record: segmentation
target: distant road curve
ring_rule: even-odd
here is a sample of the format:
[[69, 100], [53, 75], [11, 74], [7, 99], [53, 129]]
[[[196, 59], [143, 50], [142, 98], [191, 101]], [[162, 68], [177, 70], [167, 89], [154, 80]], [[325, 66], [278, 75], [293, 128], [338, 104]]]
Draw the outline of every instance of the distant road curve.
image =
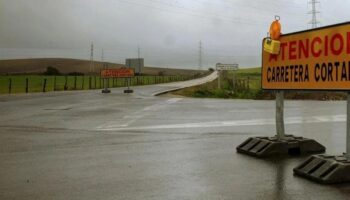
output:
[[209, 75], [208, 76], [197, 79], [190, 80], [186, 81], [176, 82], [161, 84], [160, 84], [156, 86], [163, 87], [165, 88], [152, 94], [152, 96], [155, 96], [163, 94], [169, 92], [181, 89], [190, 87], [204, 84], [215, 80], [216, 78], [217, 80], [218, 75], [217, 71], [215, 71]]

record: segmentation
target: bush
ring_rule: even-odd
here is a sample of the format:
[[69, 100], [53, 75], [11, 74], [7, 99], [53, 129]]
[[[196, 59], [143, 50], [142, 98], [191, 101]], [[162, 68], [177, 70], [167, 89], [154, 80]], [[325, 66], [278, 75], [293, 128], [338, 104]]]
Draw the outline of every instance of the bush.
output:
[[158, 76], [164, 76], [165, 75], [165, 71], [159, 71], [158, 74]]
[[50, 66], [46, 68], [46, 72], [44, 72], [44, 75], [49, 75], [50, 76], [57, 75], [61, 75], [61, 74], [58, 69], [57, 69], [53, 67]]
[[195, 97], [201, 98], [208, 97], [212, 97], [213, 95], [209, 90], [205, 89], [201, 89], [194, 91], [194, 92], [192, 96]]
[[71, 72], [69, 73], [68, 74], [68, 75], [73, 76], [82, 76], [85, 74], [81, 72]]

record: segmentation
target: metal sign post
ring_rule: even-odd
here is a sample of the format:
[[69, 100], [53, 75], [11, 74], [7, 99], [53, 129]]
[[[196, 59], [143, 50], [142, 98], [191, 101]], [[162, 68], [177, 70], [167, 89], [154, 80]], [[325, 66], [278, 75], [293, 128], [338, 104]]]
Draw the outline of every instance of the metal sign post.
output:
[[[109, 80], [108, 82], [108, 77], [104, 77], [103, 80], [104, 90], [103, 88], [102, 93], [107, 94], [107, 93], [111, 93], [111, 90], [108, 89], [108, 84]], [[104, 70], [106, 70], [108, 68], [108, 64], [104, 63], [103, 66], [104, 66]]]
[[128, 81], [128, 90], [130, 90], [131, 82], [131, 78], [129, 76]]
[[348, 92], [347, 95], [347, 126], [346, 135], [347, 133], [346, 140], [346, 157], [349, 162], [350, 160], [350, 92]]
[[131, 84], [131, 77], [128, 77], [127, 82], [127, 89], [123, 90], [125, 91], [123, 92], [128, 94], [129, 93], [133, 93], [133, 90], [130, 88]]
[[233, 71], [232, 74], [233, 74], [232, 77], [232, 85], [234, 91], [235, 89], [235, 71]]
[[127, 89], [130, 90], [130, 78], [128, 78], [127, 83]]
[[282, 91], [277, 91], [276, 94], [276, 123], [277, 139], [280, 140], [284, 138], [285, 138], [285, 134], [284, 119], [284, 92]]
[[218, 89], [221, 89], [221, 74], [222, 74], [220, 69], [218, 72]]

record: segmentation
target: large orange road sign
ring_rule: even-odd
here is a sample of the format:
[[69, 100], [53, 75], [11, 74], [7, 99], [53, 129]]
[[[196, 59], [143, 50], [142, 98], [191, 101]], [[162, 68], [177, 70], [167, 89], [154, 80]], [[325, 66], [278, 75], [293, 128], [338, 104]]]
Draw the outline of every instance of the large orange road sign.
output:
[[125, 68], [122, 68], [118, 69], [105, 69], [101, 70], [101, 77], [104, 78], [123, 78], [134, 77], [134, 71], [133, 69]]
[[281, 52], [277, 55], [273, 55], [263, 51], [262, 60], [262, 89], [283, 90], [350, 90], [350, 22], [346, 23], [305, 31], [283, 35], [280, 37], [281, 45]]

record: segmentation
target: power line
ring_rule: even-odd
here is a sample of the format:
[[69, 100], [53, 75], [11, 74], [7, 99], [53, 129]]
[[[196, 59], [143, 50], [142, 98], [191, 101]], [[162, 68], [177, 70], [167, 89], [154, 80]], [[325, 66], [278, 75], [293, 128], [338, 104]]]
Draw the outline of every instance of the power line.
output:
[[317, 14], [321, 13], [318, 11], [317, 10], [317, 4], [321, 3], [320, 2], [316, 0], [310, 0], [309, 3], [310, 4], [312, 4], [312, 10], [308, 13], [313, 16], [312, 17], [312, 18], [310, 22], [309, 21], [309, 25], [310, 23], [312, 28], [317, 28], [320, 23], [317, 19]]

